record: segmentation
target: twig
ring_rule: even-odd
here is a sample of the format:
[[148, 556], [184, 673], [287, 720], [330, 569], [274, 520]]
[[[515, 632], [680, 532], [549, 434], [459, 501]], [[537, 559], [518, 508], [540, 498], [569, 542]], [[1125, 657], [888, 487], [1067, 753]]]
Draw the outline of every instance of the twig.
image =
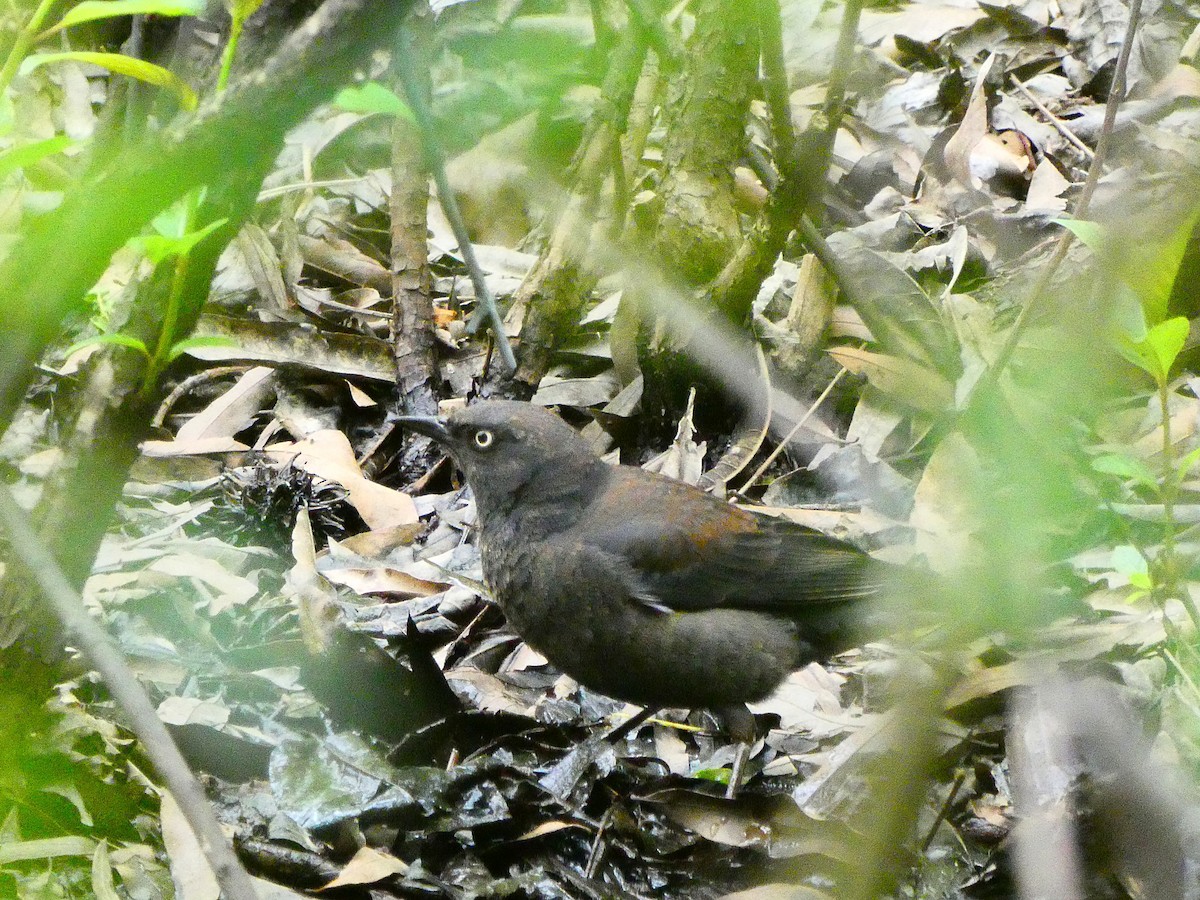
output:
[[161, 403], [151, 422], [151, 428], [160, 428], [176, 402], [198, 385], [232, 374], [240, 375], [250, 370], [252, 366], [247, 364], [210, 368], [188, 377], [175, 386], [165, 399]]
[[783, 440], [779, 441], [775, 448], [736, 493], [737, 496], [744, 496], [746, 491], [759, 479], [769, 466], [773, 463], [830, 394], [835, 386], [846, 373], [847, 369], [843, 365], [826, 387]]
[[1089, 147], [1039, 100], [1015, 74], [1010, 73], [1009, 78], [1013, 84], [1022, 94], [1049, 122], [1059, 133], [1090, 160], [1094, 158], [1095, 152]]
[[935, 837], [940, 826], [946, 819], [950, 810], [966, 780], [966, 771], [959, 771], [944, 802], [940, 807], [937, 816], [928, 830], [924, 839], [921, 844], [921, 854], [927, 853]]
[[415, 77], [413, 66], [423, 64], [409, 58], [399, 69], [407, 100], [421, 132], [429, 167], [437, 189], [438, 199], [447, 217], [478, 299], [481, 315], [474, 316], [468, 326], [468, 333], [475, 333], [485, 316], [492, 332], [502, 360], [510, 373], [516, 371], [516, 360], [493, 294], [475, 254], [462, 214], [446, 172], [444, 151], [437, 137], [432, 113]]
[[198, 780], [191, 771], [157, 714], [148, 697], [109, 636], [85, 609], [81, 596], [71, 585], [58, 563], [49, 553], [5, 485], [0, 487], [0, 517], [10, 537], [13, 551], [34, 579], [64, 627], [101, 676], [113, 697], [128, 717], [130, 727], [139, 738], [147, 754], [195, 833], [225, 897], [235, 900], [258, 900], [253, 884], [228, 842]]
[[590, 849], [583, 876], [588, 879], [593, 879], [605, 854], [605, 846], [602, 842], [606, 830], [614, 812], [615, 806], [610, 806], [601, 819]]

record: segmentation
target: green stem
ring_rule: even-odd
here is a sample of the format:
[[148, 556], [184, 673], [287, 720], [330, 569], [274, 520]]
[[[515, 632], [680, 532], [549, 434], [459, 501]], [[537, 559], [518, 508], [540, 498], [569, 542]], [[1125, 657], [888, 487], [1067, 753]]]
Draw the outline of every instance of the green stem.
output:
[[1174, 508], [1178, 490], [1178, 481], [1171, 430], [1169, 404], [1170, 392], [1168, 379], [1164, 377], [1158, 380], [1158, 390], [1162, 429], [1162, 451], [1164, 472], [1161, 493], [1164, 515], [1163, 547], [1158, 562], [1158, 569], [1162, 577], [1162, 589], [1164, 598], [1175, 597], [1179, 598], [1196, 628], [1200, 630], [1200, 612], [1187, 589], [1180, 590], [1178, 583], [1178, 561], [1176, 555], [1175, 537], [1176, 527]]
[[235, 16], [232, 20], [229, 38], [223, 54], [216, 89], [217, 94], [223, 92], [226, 88], [230, 75], [234, 57], [244, 23], [244, 19]]
[[0, 71], [0, 94], [6, 91], [17, 71], [40, 32], [42, 24], [57, 0], [42, 0], [38, 6], [24, 28], [18, 35]]
[[[143, 399], [148, 399], [156, 387], [160, 375], [168, 363], [171, 350], [175, 343], [183, 292], [189, 270], [190, 252], [179, 254], [174, 263], [169, 293], [156, 345], [148, 363], [141, 390]], [[193, 190], [181, 201], [186, 205], [181, 233], [186, 235], [192, 231], [196, 220], [199, 206], [199, 194]]]
[[177, 326], [184, 285], [188, 274], [190, 254], [183, 254], [176, 259], [163, 320], [155, 350], [149, 361], [141, 391], [143, 399], [148, 399], [155, 389], [159, 378], [169, 359], [170, 351], [175, 342], [175, 331]]
[[1163, 575], [1163, 588], [1168, 596], [1172, 595], [1176, 590], [1174, 533], [1175, 529], [1174, 511], [1175, 489], [1173, 446], [1171, 438], [1168, 383], [1164, 378], [1159, 380], [1158, 391], [1162, 428], [1162, 452], [1164, 472], [1161, 496], [1164, 512], [1164, 526], [1163, 547], [1160, 562], [1160, 570]]

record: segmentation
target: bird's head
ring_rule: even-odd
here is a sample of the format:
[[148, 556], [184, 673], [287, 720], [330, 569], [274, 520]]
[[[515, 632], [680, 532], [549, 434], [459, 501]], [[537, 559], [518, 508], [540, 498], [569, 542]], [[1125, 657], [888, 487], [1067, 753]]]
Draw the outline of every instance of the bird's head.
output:
[[482, 515], [506, 514], [519, 496], [524, 503], [542, 496], [547, 499], [578, 491], [588, 491], [595, 487], [596, 476], [607, 469], [583, 439], [568, 425], [547, 410], [527, 403], [511, 401], [483, 401], [441, 417], [399, 417], [399, 423], [433, 439], [445, 447], [463, 472], [474, 492]]

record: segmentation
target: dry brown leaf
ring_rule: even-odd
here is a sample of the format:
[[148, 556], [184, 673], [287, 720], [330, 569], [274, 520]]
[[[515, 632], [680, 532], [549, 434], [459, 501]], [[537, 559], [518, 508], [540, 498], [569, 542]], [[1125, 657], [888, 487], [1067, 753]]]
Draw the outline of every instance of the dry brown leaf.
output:
[[406, 598], [431, 596], [447, 589], [449, 585], [445, 583], [433, 582], [415, 577], [398, 569], [381, 565], [376, 567], [321, 567], [321, 574], [332, 583], [343, 585], [350, 588], [360, 595], [383, 594], [392, 594]]
[[366, 531], [338, 541], [342, 549], [350, 554], [371, 559], [383, 558], [391, 551], [400, 547], [411, 546], [425, 529], [425, 524], [418, 522], [399, 525], [392, 528]]
[[377, 406], [377, 402], [364, 391], [351, 382], [345, 382], [352, 401], [357, 408], [369, 408]]
[[824, 818], [838, 810], [840, 791], [848, 776], [847, 766], [860, 750], [878, 743], [886, 747], [886, 734], [894, 717], [892, 713], [864, 715], [861, 720], [862, 726], [849, 735], [831, 751], [815, 773], [808, 777], [792, 791], [792, 798], [800, 809], [817, 818]]
[[372, 884], [399, 875], [405, 874], [408, 870], [408, 865], [398, 858], [369, 847], [365, 846], [360, 848], [346, 865], [342, 869], [338, 876], [317, 890], [322, 891], [338, 887], [353, 885]]
[[982, 558], [972, 548], [973, 536], [978, 528], [976, 477], [980, 464], [975, 451], [958, 432], [947, 436], [934, 451], [916, 489], [909, 523], [915, 530], [915, 549], [923, 553], [934, 571], [942, 573], [956, 570], [971, 558]]
[[1025, 198], [1025, 210], [1043, 210], [1051, 212], [1061, 212], [1067, 208], [1067, 198], [1062, 196], [1070, 186], [1070, 183], [1050, 160], [1043, 160], [1033, 172], [1033, 177], [1030, 181], [1030, 190]]
[[834, 900], [833, 895], [808, 886], [784, 883], [771, 883], [724, 895], [717, 900]]
[[231, 713], [228, 708], [217, 703], [193, 697], [184, 697], [172, 696], [164, 699], [157, 709], [158, 716], [165, 724], [179, 726], [196, 724], [217, 727], [224, 725], [229, 721]]
[[695, 395], [694, 388], [689, 395], [687, 406], [678, 424], [675, 438], [669, 448], [645, 463], [643, 467], [646, 471], [659, 473], [683, 482], [694, 485], [698, 483], [703, 472], [703, 463], [707, 443], [697, 443], [693, 440], [694, 429], [693, 418]]
[[183, 456], [195, 456], [211, 454], [223, 454], [249, 451], [251, 447], [229, 437], [213, 437], [179, 441], [144, 441], [139, 448], [143, 456], [154, 458], [167, 458]]
[[274, 387], [274, 368], [260, 366], [243, 373], [232, 386], [203, 410], [181, 426], [176, 435], [176, 442], [184, 442], [218, 438], [231, 438], [250, 425]]
[[495, 676], [477, 669], [465, 667], [460, 667], [446, 671], [445, 676], [449, 681], [455, 681], [469, 685], [477, 694], [472, 705], [485, 712], [504, 712], [526, 717], [531, 717], [533, 713], [533, 706], [521, 698], [515, 690]]
[[160, 789], [161, 795], [160, 820], [162, 835], [177, 896], [182, 900], [219, 900], [220, 890], [216, 877], [208, 863], [198, 840], [172, 795], [164, 789]]
[[215, 615], [234, 606], [246, 603], [257, 595], [258, 587], [253, 581], [231, 572], [205, 557], [191, 554], [171, 554], [157, 559], [149, 565], [148, 569], [177, 578], [190, 578], [208, 585], [216, 593], [208, 605], [210, 612]]
[[691, 766], [691, 755], [688, 750], [687, 745], [679, 735], [677, 729], [673, 729], [656, 724], [654, 728], [655, 755], [666, 764], [671, 773], [677, 775], [685, 775], [689, 773]]
[[242, 226], [233, 244], [241, 254], [246, 267], [260, 296], [267, 301], [268, 307], [277, 310], [284, 310], [294, 307], [295, 303], [283, 278], [281, 261], [267, 233], [257, 224], [247, 223]]
[[412, 499], [406, 494], [369, 481], [362, 473], [348, 439], [340, 431], [325, 429], [314, 433], [304, 440], [288, 445], [275, 445], [268, 449], [268, 456], [281, 465], [293, 460], [297, 467], [328, 481], [336, 482], [346, 489], [349, 500], [372, 530], [387, 529], [417, 522], [419, 517]]
[[938, 373], [919, 364], [908, 358], [848, 347], [828, 349], [831, 356], [852, 373], [864, 375], [873, 386], [888, 397], [919, 411], [942, 414], [952, 405], [954, 396], [953, 386]]
[[530, 840], [550, 834], [569, 829], [587, 830], [586, 826], [578, 822], [562, 820], [543, 822], [514, 839], [518, 842]]
[[935, 41], [954, 30], [968, 27], [986, 17], [984, 12], [976, 6], [960, 6], [949, 4], [914, 4], [899, 10], [865, 9], [862, 14], [859, 32], [865, 46], [881, 44], [885, 50], [894, 50], [893, 36], [902, 35], [920, 43], [927, 43]]
[[328, 237], [320, 239], [300, 234], [299, 245], [307, 264], [356, 285], [373, 288], [381, 294], [391, 295], [391, 276], [386, 267], [365, 254], [351, 243], [342, 239]]
[[989, 132], [989, 126], [985, 87], [987, 76], [995, 60], [995, 55], [990, 55], [979, 70], [968, 107], [958, 128], [945, 145], [944, 159], [947, 170], [956, 181], [967, 187], [977, 188], [981, 185], [971, 172], [971, 157], [974, 150]]
[[780, 517], [826, 534], [855, 542], [896, 527], [897, 522], [868, 509], [853, 511], [795, 507], [784, 507], [744, 505], [747, 510], [765, 515]]
[[852, 728], [857, 716], [848, 716], [840, 701], [839, 691], [846, 678], [826, 670], [814, 662], [803, 669], [793, 672], [768, 698], [748, 705], [754, 713], [774, 713], [780, 717], [780, 730], [803, 733], [816, 740], [844, 733]]
[[323, 331], [286, 322], [261, 322], [212, 314], [204, 314], [193, 331], [196, 337], [228, 339], [232, 345], [209, 345], [188, 347], [188, 355], [204, 361], [234, 360], [292, 364], [337, 375], [362, 377], [391, 384], [395, 378], [395, 364], [390, 343], [366, 334]]

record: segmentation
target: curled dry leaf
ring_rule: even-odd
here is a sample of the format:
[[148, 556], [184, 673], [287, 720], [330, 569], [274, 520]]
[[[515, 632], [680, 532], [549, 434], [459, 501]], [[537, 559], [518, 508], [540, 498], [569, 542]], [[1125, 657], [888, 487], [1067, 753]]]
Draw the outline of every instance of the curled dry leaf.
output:
[[336, 482], [346, 489], [349, 500], [371, 529], [387, 529], [416, 522], [419, 518], [413, 501], [408, 495], [368, 480], [362, 473], [348, 439], [343, 433], [332, 429], [326, 429], [315, 433], [304, 440], [290, 445], [277, 445], [270, 448], [267, 454], [276, 462], [282, 464], [292, 460], [297, 467], [329, 481]]
[[989, 128], [986, 93], [986, 80], [995, 59], [995, 55], [989, 55], [987, 61], [980, 67], [968, 107], [958, 128], [945, 145], [944, 158], [946, 169], [955, 180], [965, 187], [979, 187], [978, 179], [974, 177], [971, 170], [972, 154], [976, 147], [988, 134]]
[[703, 460], [706, 451], [707, 443], [696, 443], [693, 439], [695, 429], [693, 419], [695, 393], [694, 388], [690, 393], [687, 406], [678, 424], [676, 435], [670, 447], [646, 463], [643, 467], [648, 471], [657, 472], [693, 485], [699, 483], [702, 473]]
[[213, 401], [203, 410], [180, 427], [175, 438], [179, 442], [187, 442], [218, 438], [231, 438], [250, 425], [266, 399], [274, 389], [275, 373], [271, 367], [259, 366], [251, 369], [240, 376], [234, 385]]

